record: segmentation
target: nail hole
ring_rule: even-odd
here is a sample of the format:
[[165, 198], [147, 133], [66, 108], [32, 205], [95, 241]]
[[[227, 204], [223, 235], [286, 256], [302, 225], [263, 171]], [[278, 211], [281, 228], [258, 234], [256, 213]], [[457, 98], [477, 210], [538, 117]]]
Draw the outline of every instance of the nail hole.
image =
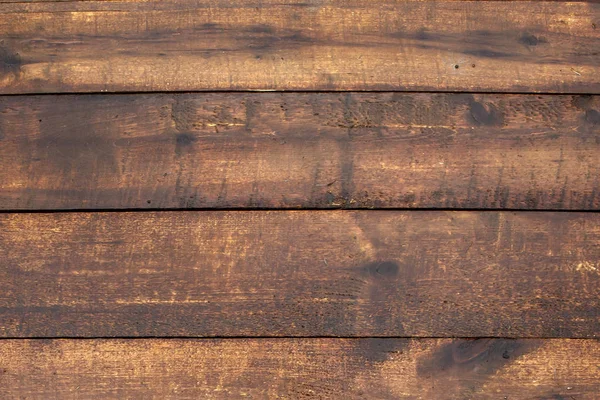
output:
[[457, 64], [455, 65], [454, 66], [455, 69], [459, 69], [459, 65]]

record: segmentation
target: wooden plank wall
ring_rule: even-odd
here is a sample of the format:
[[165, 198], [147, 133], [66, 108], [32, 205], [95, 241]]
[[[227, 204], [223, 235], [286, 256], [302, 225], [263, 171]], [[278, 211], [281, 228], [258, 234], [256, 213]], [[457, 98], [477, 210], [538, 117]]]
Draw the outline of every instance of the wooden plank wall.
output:
[[0, 399], [510, 399], [597, 400], [600, 390], [600, 3], [595, 1], [331, 0], [0, 0]]

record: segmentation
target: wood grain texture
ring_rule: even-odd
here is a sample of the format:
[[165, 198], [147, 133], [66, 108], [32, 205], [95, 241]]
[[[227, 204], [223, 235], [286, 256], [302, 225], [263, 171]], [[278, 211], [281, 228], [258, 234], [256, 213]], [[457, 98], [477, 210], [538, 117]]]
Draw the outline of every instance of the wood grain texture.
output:
[[286, 211], [224, 212], [196, 212], [0, 214], [0, 335], [6, 337], [219, 336], [356, 336], [489, 337], [597, 337], [600, 330], [600, 214], [589, 213], [393, 211]]
[[0, 210], [66, 209], [187, 208], [480, 208], [600, 210], [600, 96], [477, 95], [459, 94], [262, 93], [258, 94], [225, 94], [0, 96]]
[[106, 1], [15, 3], [0, 3], [0, 93], [232, 90], [407, 90], [596, 93], [600, 92], [600, 3], [521, 1], [517, 2], [356, 0], [341, 3], [333, 1], [262, 1], [236, 2], [229, 0], [189, 1]]
[[194, 399], [267, 398], [366, 399], [437, 399], [441, 400], [490, 399], [560, 399], [595, 400], [600, 390], [600, 342], [593, 340], [516, 340], [491, 339], [469, 340], [429, 339], [240, 339], [226, 340], [0, 340], [0, 394], [3, 399], [124, 399]]

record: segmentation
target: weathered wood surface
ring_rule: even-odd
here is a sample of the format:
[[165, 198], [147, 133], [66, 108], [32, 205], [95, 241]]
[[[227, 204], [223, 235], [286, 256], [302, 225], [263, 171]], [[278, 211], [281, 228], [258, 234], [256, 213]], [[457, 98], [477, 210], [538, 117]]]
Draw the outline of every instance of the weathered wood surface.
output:
[[125, 398], [228, 399], [232, 398], [409, 399], [463, 400], [468, 399], [560, 399], [595, 400], [600, 392], [600, 342], [593, 340], [514, 340], [492, 339], [469, 340], [432, 339], [309, 339], [164, 340], [0, 340], [0, 394], [3, 399], [121, 399]]
[[405, 90], [594, 93], [600, 92], [600, 7], [599, 3], [520, 1], [516, 2], [356, 0], [341, 3], [329, 1], [248, 1], [214, 0], [152, 1], [98, 1], [1, 3], [0, 8], [0, 93], [207, 90]]
[[600, 330], [600, 213], [394, 211], [276, 211], [232, 212], [205, 212], [0, 214], [0, 336], [8, 337], [217, 336], [335, 336], [506, 337], [597, 337]]
[[600, 210], [600, 96], [585, 96], [351, 93], [287, 94], [274, 93], [232, 94], [12, 96], [0, 97], [0, 210], [159, 208], [338, 208], [403, 208], [407, 207], [547, 209]]

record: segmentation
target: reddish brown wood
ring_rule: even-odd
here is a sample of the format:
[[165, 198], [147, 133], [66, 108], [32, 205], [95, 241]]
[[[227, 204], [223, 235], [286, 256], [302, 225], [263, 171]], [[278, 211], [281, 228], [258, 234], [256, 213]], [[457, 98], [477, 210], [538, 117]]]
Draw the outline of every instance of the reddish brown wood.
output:
[[405, 399], [442, 399], [446, 400], [481, 399], [564, 399], [595, 400], [599, 391], [598, 368], [600, 361], [600, 343], [594, 340], [509, 340], [501, 339], [461, 340], [439, 339], [312, 339], [170, 340], [0, 340], [0, 395], [4, 398], [46, 399], [167, 398], [206, 398], [215, 399], [248, 398], [275, 399], [284, 398]]
[[524, 95], [304, 93], [235, 94], [22, 96], [0, 97], [0, 210], [163, 208], [493, 208], [593, 210], [600, 209], [600, 98], [595, 96], [536, 96]]
[[385, 211], [237, 211], [231, 212], [179, 212], [0, 214], [0, 336], [7, 337], [270, 336], [571, 337], [597, 337], [600, 327], [600, 213]]
[[302, 1], [277, 1], [190, 0], [182, 1], [145, 0], [141, 1], [90, 1], [1, 3], [0, 12], [0, 93], [96, 92], [202, 90], [409, 90], [513, 92], [600, 93], [600, 4], [594, 2], [492, 1], [441, 1], [355, 0], [342, 2]]

